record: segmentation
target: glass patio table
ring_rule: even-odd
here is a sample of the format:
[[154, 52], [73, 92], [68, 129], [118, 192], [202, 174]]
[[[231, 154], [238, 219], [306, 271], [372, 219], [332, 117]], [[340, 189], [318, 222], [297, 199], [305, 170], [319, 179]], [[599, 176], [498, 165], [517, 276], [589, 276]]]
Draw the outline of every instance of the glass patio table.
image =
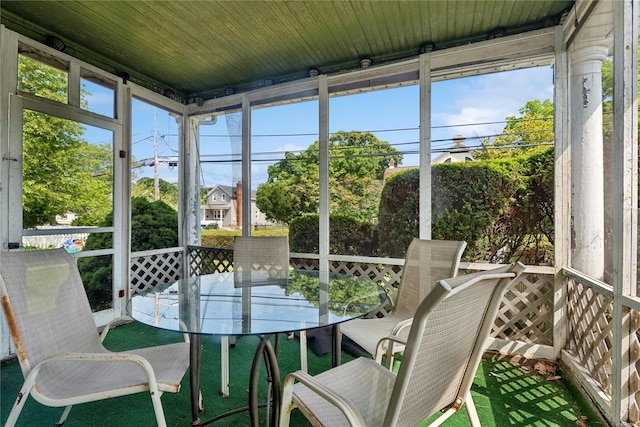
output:
[[274, 334], [302, 331], [328, 326], [334, 326], [333, 352], [334, 364], [338, 363], [340, 354], [339, 323], [368, 314], [384, 303], [386, 296], [383, 288], [367, 278], [314, 271], [295, 270], [288, 273], [288, 277], [274, 279], [256, 274], [249, 283], [239, 283], [232, 273], [221, 273], [185, 278], [174, 282], [156, 286], [133, 296], [127, 304], [127, 313], [137, 321], [157, 328], [188, 333], [190, 337], [190, 377], [192, 425], [205, 425], [238, 411], [234, 410], [202, 422], [199, 418], [201, 348], [200, 335], [236, 336], [257, 335], [260, 339], [252, 365], [249, 388], [249, 408], [252, 425], [258, 425], [258, 377], [262, 356], [265, 362], [270, 391], [267, 406], [272, 405], [271, 423], [278, 424], [281, 389], [277, 357], [268, 337]]

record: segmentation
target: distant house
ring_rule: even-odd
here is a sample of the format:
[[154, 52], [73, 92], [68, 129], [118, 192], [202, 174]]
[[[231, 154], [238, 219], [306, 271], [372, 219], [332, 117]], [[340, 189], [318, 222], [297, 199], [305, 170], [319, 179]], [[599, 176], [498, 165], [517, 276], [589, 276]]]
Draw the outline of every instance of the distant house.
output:
[[[462, 143], [464, 139], [461, 135], [456, 135], [453, 140], [453, 147], [442, 153], [430, 162], [433, 164], [461, 162], [474, 161], [472, 151]], [[395, 166], [395, 161], [391, 158], [389, 166], [384, 173], [384, 177], [385, 179], [391, 174], [401, 171], [411, 169], [417, 169], [419, 166]]]
[[453, 147], [432, 160], [432, 164], [460, 162], [473, 161], [473, 157], [470, 149], [464, 145], [463, 140], [465, 139], [460, 135], [455, 135], [453, 141]]
[[[231, 186], [219, 185], [214, 186], [206, 195], [205, 204], [200, 206], [202, 225], [208, 225], [216, 222], [220, 228], [238, 227], [242, 225], [242, 185], [239, 181], [235, 187]], [[256, 192], [252, 190], [251, 195], [251, 225], [274, 225], [273, 222], [267, 220], [265, 214], [260, 211], [256, 205]]]

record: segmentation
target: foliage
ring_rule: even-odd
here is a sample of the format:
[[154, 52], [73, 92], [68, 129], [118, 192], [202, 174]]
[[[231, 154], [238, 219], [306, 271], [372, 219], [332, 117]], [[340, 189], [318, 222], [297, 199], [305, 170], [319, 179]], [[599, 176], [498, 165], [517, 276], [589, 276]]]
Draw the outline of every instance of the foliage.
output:
[[476, 260], [493, 258], [502, 245], [495, 246], [496, 236], [491, 236], [488, 232], [500, 219], [510, 198], [512, 198], [519, 184], [518, 179], [512, 172], [517, 168], [517, 164], [509, 161], [475, 161], [477, 162], [434, 165], [432, 172], [432, 233], [434, 239], [459, 240], [466, 240], [468, 244], [464, 258]]
[[[155, 201], [155, 185], [154, 178], [148, 177], [143, 177], [136, 181], [136, 183], [132, 184], [131, 191], [132, 197], [140, 197], [144, 198], [148, 201], [151, 202]], [[159, 179], [159, 193], [160, 199], [175, 210], [178, 211], [179, 189], [177, 184], [170, 183], [162, 179]]]
[[[354, 276], [340, 276], [333, 273], [330, 278], [329, 289], [329, 300], [328, 311], [338, 316], [353, 315], [357, 315], [362, 313], [359, 305], [364, 304], [367, 306], [377, 306], [380, 302], [380, 298], [378, 290], [378, 285], [366, 279]], [[286, 295], [291, 295], [297, 293], [303, 295], [305, 299], [316, 306], [320, 303], [317, 272], [290, 271], [289, 281], [287, 285], [283, 286]]]
[[[95, 224], [101, 221], [112, 209], [112, 192], [113, 164], [111, 147], [106, 144], [93, 145], [82, 139], [84, 130], [81, 124], [25, 109], [23, 129], [23, 219], [25, 228], [55, 222], [55, 215], [63, 215], [70, 211], [82, 216], [76, 223], [80, 225]], [[19, 67], [19, 87], [26, 92], [49, 99], [66, 103], [67, 83], [66, 73], [25, 57], [20, 56]]]
[[[488, 247], [485, 234], [502, 213], [508, 199], [513, 196], [517, 184], [510, 170], [514, 165], [506, 165], [502, 162], [451, 163], [432, 165], [432, 239], [465, 240], [468, 244], [464, 259], [486, 259]], [[412, 239], [419, 236], [419, 170], [413, 169], [393, 175], [387, 180], [380, 205], [380, 250], [383, 255], [402, 258]]]
[[554, 228], [554, 147], [547, 147], [543, 150], [532, 153], [519, 159], [522, 165], [520, 176], [524, 184], [519, 188], [513, 200], [510, 200], [509, 209], [500, 223], [509, 225], [502, 234], [509, 237], [505, 243], [511, 253], [512, 258], [518, 257], [522, 261], [529, 264], [537, 264], [553, 260]]
[[[240, 236], [242, 233], [241, 229], [228, 230], [226, 229], [208, 229], [201, 232], [201, 245], [203, 246], [221, 248], [233, 248], [235, 236]], [[262, 227], [252, 230], [252, 236], [288, 236], [288, 228], [284, 227]]]
[[[365, 220], [375, 217], [384, 173], [392, 157], [398, 165], [403, 158], [388, 142], [378, 140], [372, 133], [353, 131], [349, 132], [341, 131], [330, 136], [329, 141], [330, 158], [329, 167], [330, 210]], [[269, 219], [287, 223], [301, 215], [318, 212], [319, 200], [319, 142], [316, 141], [300, 154], [287, 153], [284, 159], [268, 167], [268, 181], [257, 188], [256, 205]]]
[[403, 257], [409, 245], [414, 238], [419, 236], [419, 169], [410, 169], [405, 171], [397, 172], [388, 177], [382, 192], [379, 210], [379, 230], [380, 252], [382, 256]]
[[241, 233], [234, 234], [230, 235], [221, 235], [217, 233], [215, 234], [210, 233], [206, 234], [203, 232], [201, 236], [201, 246], [220, 248], [225, 248], [232, 249], [234, 245], [234, 240], [236, 235], [241, 235]]
[[[468, 261], [483, 260], [498, 262], [519, 259], [528, 263], [538, 263], [552, 259], [553, 229], [553, 147], [547, 147], [544, 151], [534, 150], [511, 159], [486, 160], [467, 163], [452, 163], [432, 165], [432, 239], [466, 240], [468, 245], [463, 258]], [[403, 257], [411, 240], [419, 235], [419, 172], [417, 168], [392, 175], [387, 180], [380, 205], [380, 251], [383, 256]]]
[[[161, 248], [178, 246], [178, 217], [176, 211], [162, 201], [150, 202], [142, 198], [132, 198], [131, 251], [135, 252]], [[78, 258], [78, 266], [82, 276], [92, 308], [96, 310], [110, 307], [112, 299], [112, 256], [101, 256], [100, 257]], [[89, 250], [108, 248], [112, 248], [112, 233], [93, 233], [87, 238], [84, 249]], [[111, 225], [113, 220], [112, 214], [109, 214], [102, 225]]]
[[506, 125], [501, 136], [497, 136], [492, 142], [486, 139], [482, 142], [484, 150], [473, 154], [476, 159], [507, 158], [513, 157], [515, 152], [519, 155], [536, 151], [545, 151], [545, 145], [552, 145], [554, 141], [553, 125], [554, 121], [554, 108], [552, 102], [548, 99], [543, 101], [537, 100], [528, 101], [519, 111], [520, 116], [508, 116]]
[[[378, 256], [378, 241], [376, 228], [373, 224], [343, 215], [330, 215], [330, 234], [329, 239], [330, 253], [344, 255]], [[292, 220], [289, 227], [290, 247], [292, 252], [313, 253], [319, 253], [319, 214], [308, 214]]]

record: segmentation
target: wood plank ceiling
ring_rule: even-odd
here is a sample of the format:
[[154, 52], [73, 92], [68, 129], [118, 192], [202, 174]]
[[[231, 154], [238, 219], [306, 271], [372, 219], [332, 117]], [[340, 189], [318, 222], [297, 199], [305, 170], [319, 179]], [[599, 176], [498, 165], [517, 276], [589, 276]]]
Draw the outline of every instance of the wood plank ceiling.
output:
[[558, 24], [562, 13], [573, 5], [573, 1], [476, 0], [460, 1], [212, 1], [21, 1], [3, 0], [0, 4], [1, 22], [8, 28], [44, 43], [53, 36], [63, 41], [66, 53], [113, 73], [127, 72], [131, 80], [159, 92], [169, 88], [183, 101], [194, 97], [210, 98], [222, 96], [229, 87], [238, 92], [276, 83], [307, 77], [311, 68], [327, 74], [358, 68], [363, 58], [371, 59], [373, 65], [415, 56], [425, 44], [440, 49], [487, 39], [494, 30], [501, 29], [509, 35]]

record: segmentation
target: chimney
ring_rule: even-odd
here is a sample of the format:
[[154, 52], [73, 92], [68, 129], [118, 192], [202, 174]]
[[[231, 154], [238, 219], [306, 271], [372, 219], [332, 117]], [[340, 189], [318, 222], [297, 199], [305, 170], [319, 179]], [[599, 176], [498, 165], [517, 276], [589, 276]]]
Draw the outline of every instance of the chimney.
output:
[[453, 138], [453, 148], [463, 148], [464, 146], [464, 142], [463, 144], [464, 138], [462, 135], [455, 135]]
[[238, 181], [236, 185], [236, 225], [241, 227], [242, 223], [242, 181]]

